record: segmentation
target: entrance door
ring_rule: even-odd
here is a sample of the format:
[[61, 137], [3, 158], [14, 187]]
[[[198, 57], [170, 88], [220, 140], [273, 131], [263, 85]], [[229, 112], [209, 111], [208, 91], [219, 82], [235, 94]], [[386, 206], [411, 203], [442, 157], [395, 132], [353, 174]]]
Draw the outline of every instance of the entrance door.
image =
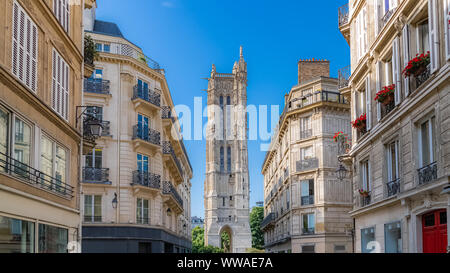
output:
[[439, 210], [424, 215], [422, 219], [423, 229], [423, 253], [446, 253], [447, 241], [447, 214], [446, 210]]

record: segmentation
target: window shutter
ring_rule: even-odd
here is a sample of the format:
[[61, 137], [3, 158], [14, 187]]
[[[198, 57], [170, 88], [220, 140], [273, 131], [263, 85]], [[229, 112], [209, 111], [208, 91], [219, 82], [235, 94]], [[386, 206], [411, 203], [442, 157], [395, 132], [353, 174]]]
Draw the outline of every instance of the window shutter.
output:
[[375, 29], [375, 35], [378, 35], [379, 31], [379, 22], [380, 6], [380, 0], [374, 0], [374, 7]]
[[[381, 70], [381, 65], [384, 64], [380, 61], [379, 60], [376, 64], [376, 92], [380, 91], [381, 89], [381, 74], [380, 76]], [[377, 121], [380, 121], [381, 119], [381, 105], [378, 101], [377, 103]]]
[[445, 31], [446, 51], [446, 60], [450, 60], [450, 0], [446, 0], [444, 4], [445, 5], [444, 10], [444, 15], [445, 21], [444, 19]]
[[55, 16], [60, 23], [63, 28], [67, 33], [69, 31], [70, 19], [70, 7], [69, 0], [54, 0], [54, 4], [53, 7]]
[[372, 111], [371, 106], [371, 101], [372, 99], [370, 85], [370, 74], [366, 79], [366, 89], [365, 93], [366, 97], [366, 112], [367, 126], [367, 130], [370, 130], [371, 128], [372, 122], [371, 115]]
[[356, 30], [356, 34], [357, 46], [357, 60], [359, 60], [361, 55], [360, 50], [360, 26], [359, 22], [360, 16], [358, 13], [358, 16], [356, 18], [356, 28], [355, 26]]
[[439, 41], [438, 26], [436, 6], [437, 6], [437, 0], [429, 0], [428, 3], [429, 25], [429, 29], [430, 51], [431, 69], [431, 73], [432, 73], [436, 72], [439, 66]]
[[369, 192], [372, 192], [372, 181], [371, 176], [372, 178], [371, 169], [371, 165], [370, 163], [372, 162], [368, 161], [367, 160], [368, 176], [367, 175], [368, 188]]
[[367, 15], [367, 8], [366, 6], [363, 10], [363, 43], [364, 41], [363, 53], [364, 55], [367, 51], [368, 45], [368, 32]]
[[37, 90], [37, 69], [38, 47], [38, 31], [36, 26], [32, 20], [16, 1], [13, 5], [13, 14], [12, 18], [13, 22], [12, 33], [12, 73], [25, 85], [35, 93]]
[[392, 68], [393, 76], [392, 74], [393, 81], [395, 84], [395, 105], [396, 105], [400, 104], [401, 100], [401, 88], [400, 71], [399, 62], [400, 58], [399, 53], [399, 39], [400, 38], [396, 37], [393, 42], [393, 49], [392, 62], [393, 70]]
[[[405, 25], [402, 32], [403, 44], [403, 68], [407, 66], [409, 61], [410, 56], [409, 33], [409, 26], [410, 25], [406, 24]], [[410, 88], [409, 83], [409, 77], [404, 77], [404, 83], [405, 97], [409, 96]], [[402, 75], [399, 76], [402, 77]]]
[[69, 68], [67, 64], [64, 60], [54, 48], [53, 50], [53, 56], [52, 60], [53, 64], [52, 85], [52, 106], [55, 111], [62, 117], [68, 121], [69, 101]]

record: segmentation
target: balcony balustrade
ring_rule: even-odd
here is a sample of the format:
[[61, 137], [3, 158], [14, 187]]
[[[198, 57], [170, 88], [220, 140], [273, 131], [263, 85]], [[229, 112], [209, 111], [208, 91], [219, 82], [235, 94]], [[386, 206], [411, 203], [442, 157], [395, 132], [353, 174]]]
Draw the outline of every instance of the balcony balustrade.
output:
[[82, 176], [83, 182], [88, 183], [108, 183], [109, 181], [109, 169], [105, 168], [95, 168], [85, 167], [84, 169], [83, 167], [83, 172]]
[[164, 181], [163, 184], [163, 194], [170, 195], [174, 198], [180, 207], [183, 208], [183, 200], [172, 184], [172, 183], [168, 181]]
[[312, 196], [302, 196], [301, 199], [301, 204], [302, 206], [313, 205], [314, 203], [314, 195], [310, 195]]
[[395, 105], [395, 101], [393, 100], [392, 102], [387, 105], [380, 104], [381, 114], [381, 118], [383, 118], [387, 116], [393, 109], [394, 111]]
[[311, 138], [313, 134], [312, 133], [312, 129], [307, 129], [305, 130], [301, 130], [300, 133], [300, 139], [306, 139]]
[[163, 106], [161, 107], [162, 113], [162, 119], [168, 119], [172, 121], [172, 123], [175, 123], [175, 119], [172, 115], [172, 112], [170, 107], [168, 106]]
[[387, 188], [387, 196], [390, 197], [396, 195], [400, 192], [400, 179], [396, 179], [392, 181], [391, 181], [386, 184]]
[[360, 195], [360, 206], [363, 207], [370, 205], [371, 201], [371, 196], [370, 194], [366, 196]]
[[161, 144], [161, 135], [158, 131], [145, 127], [139, 125], [135, 125], [134, 127], [133, 125], [133, 140], [139, 139], [147, 142], [152, 144], [160, 146]]
[[419, 185], [423, 185], [431, 182], [437, 179], [437, 162], [434, 162], [422, 168], [418, 169], [418, 183]]
[[67, 184], [62, 182], [58, 177], [52, 177], [40, 171], [35, 169], [30, 166], [19, 161], [5, 154], [0, 152], [0, 172], [6, 173], [11, 175], [33, 186], [38, 187], [42, 189], [47, 190], [55, 194], [60, 195], [67, 198], [72, 198], [74, 192], [73, 187]]
[[146, 187], [154, 189], [161, 189], [161, 176], [159, 175], [154, 174], [137, 170], [132, 173], [133, 178], [132, 183], [132, 185], [137, 185]]
[[302, 228], [302, 235], [314, 235], [315, 233], [315, 228]]
[[341, 89], [345, 88], [349, 86], [349, 79], [351, 75], [351, 66], [347, 66], [338, 70], [338, 88]]
[[89, 79], [84, 79], [84, 92], [91, 93], [107, 95], [111, 94], [110, 93], [110, 81], [106, 80], [87, 78]]
[[379, 21], [379, 31], [381, 31], [388, 22], [394, 13], [395, 13], [396, 9], [397, 8], [392, 8], [394, 9], [391, 9], [387, 12], [384, 15]]
[[318, 158], [309, 158], [307, 159], [301, 160], [296, 162], [296, 171], [299, 172], [309, 171], [314, 169], [318, 168], [319, 164], [319, 162]]
[[276, 219], [276, 214], [272, 212], [273, 213], [270, 213], [265, 217], [261, 223], [261, 229], [264, 229], [270, 225], [274, 223], [275, 223]]
[[143, 100], [157, 107], [161, 107], [161, 97], [160, 93], [155, 92], [149, 89], [143, 88], [142, 86], [136, 85], [133, 88], [133, 95], [132, 100], [142, 99]]
[[339, 15], [339, 27], [340, 27], [347, 24], [349, 21], [349, 5], [348, 3], [344, 5], [340, 7], [339, 7], [338, 11]]
[[171, 141], [164, 141], [163, 144], [163, 154], [168, 155], [170, 155], [175, 164], [178, 171], [179, 171], [180, 177], [183, 177], [184, 173], [180, 162], [178, 158], [175, 153], [175, 152], [170, 142]]
[[416, 89], [418, 88], [430, 78], [431, 74], [431, 65], [432, 64], [428, 65], [424, 71], [418, 75], [413, 78], [415, 78], [416, 88]]

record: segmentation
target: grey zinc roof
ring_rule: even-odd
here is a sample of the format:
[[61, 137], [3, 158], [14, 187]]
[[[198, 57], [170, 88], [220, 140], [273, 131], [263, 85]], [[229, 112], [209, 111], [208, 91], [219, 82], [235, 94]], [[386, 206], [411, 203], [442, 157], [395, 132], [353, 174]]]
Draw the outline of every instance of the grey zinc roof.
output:
[[118, 26], [114, 23], [97, 20], [95, 20], [94, 28], [93, 32], [95, 33], [104, 34], [108, 35], [113, 36], [124, 38], [124, 37]]

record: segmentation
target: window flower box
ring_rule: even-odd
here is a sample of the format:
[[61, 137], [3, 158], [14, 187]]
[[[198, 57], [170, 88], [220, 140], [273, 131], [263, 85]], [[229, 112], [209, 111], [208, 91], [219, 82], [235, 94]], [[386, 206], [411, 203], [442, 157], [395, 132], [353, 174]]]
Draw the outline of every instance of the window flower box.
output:
[[377, 93], [375, 97], [375, 101], [377, 101], [385, 106], [391, 104], [394, 99], [395, 85], [396, 84], [394, 84], [387, 86], [383, 87], [383, 89]]
[[409, 61], [408, 65], [403, 70], [402, 74], [404, 74], [405, 78], [410, 76], [412, 75], [416, 77], [424, 72], [427, 68], [427, 67], [430, 63], [430, 53], [429, 51], [425, 54], [417, 54], [416, 57]]
[[353, 128], [355, 128], [361, 132], [365, 132], [367, 127], [366, 126], [366, 114], [364, 113], [358, 118], [354, 121], [352, 123]]
[[367, 190], [361, 189], [360, 188], [359, 193], [360, 195], [364, 197], [368, 197], [370, 194]]

